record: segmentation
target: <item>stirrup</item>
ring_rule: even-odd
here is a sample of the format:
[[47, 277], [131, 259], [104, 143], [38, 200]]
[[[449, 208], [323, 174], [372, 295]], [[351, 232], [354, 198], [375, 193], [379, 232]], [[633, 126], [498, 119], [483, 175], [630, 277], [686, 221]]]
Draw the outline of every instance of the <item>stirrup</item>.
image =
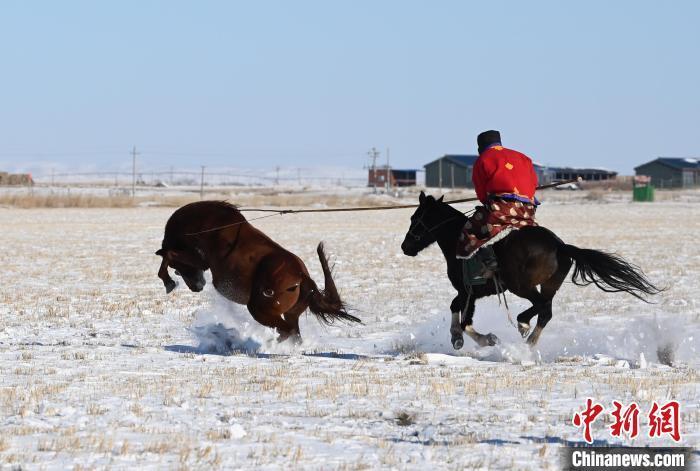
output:
[[487, 283], [488, 279], [483, 275], [484, 267], [481, 261], [476, 258], [476, 256], [472, 256], [472, 257], [463, 261], [463, 279], [465, 284], [469, 286], [479, 285], [483, 285]]

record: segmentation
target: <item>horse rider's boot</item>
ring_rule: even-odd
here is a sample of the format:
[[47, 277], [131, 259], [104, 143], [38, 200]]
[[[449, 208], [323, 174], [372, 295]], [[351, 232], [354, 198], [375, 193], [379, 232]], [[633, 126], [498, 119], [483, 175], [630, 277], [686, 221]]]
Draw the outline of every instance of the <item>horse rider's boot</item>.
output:
[[482, 262], [478, 259], [476, 254], [468, 259], [464, 260], [463, 271], [464, 269], [464, 280], [466, 285], [471, 286], [478, 285], [482, 285], [486, 283], [487, 279], [482, 275], [483, 271], [483, 266]]
[[495, 252], [492, 245], [490, 245], [481, 248], [475, 255], [479, 260], [483, 266], [481, 276], [486, 279], [491, 278], [494, 276], [498, 269], [498, 264]]

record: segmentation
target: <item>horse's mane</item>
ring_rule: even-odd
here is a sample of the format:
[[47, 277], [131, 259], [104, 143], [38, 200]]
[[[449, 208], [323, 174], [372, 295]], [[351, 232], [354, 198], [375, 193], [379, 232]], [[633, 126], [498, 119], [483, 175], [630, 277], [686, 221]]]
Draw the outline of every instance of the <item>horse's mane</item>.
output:
[[229, 213], [233, 213], [233, 215], [243, 218], [245, 221], [245, 218], [239, 210], [239, 206], [235, 204], [229, 202], [225, 200], [214, 200], [209, 202], [215, 206], [219, 209], [225, 212]]
[[203, 210], [215, 211], [217, 213], [221, 215], [234, 215], [245, 219], [239, 210], [239, 206], [224, 200], [207, 200], [205, 201], [200, 201], [191, 203], [183, 207], [184, 208], [190, 206]]
[[239, 206], [229, 202], [225, 200], [212, 200], [214, 201], [210, 201], [210, 203], [221, 206], [227, 209], [231, 209], [236, 211], [237, 213], [238, 211]]

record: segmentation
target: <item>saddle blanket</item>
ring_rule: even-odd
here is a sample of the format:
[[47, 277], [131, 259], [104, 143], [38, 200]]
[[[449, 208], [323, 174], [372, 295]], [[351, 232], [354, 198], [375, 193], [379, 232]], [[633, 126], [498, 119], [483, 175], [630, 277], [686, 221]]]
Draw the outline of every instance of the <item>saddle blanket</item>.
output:
[[491, 200], [484, 206], [478, 206], [473, 214], [465, 224], [458, 239], [457, 258], [469, 259], [483, 246], [494, 244], [508, 235], [510, 231], [519, 229], [526, 226], [537, 226], [534, 217], [536, 209], [534, 205], [518, 201], [500, 200]]

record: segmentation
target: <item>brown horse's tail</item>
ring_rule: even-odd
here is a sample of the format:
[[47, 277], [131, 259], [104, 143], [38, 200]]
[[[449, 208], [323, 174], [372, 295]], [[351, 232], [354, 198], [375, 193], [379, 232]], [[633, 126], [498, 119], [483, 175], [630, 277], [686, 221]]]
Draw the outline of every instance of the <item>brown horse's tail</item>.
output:
[[590, 249], [581, 249], [571, 245], [563, 244], [559, 249], [576, 263], [571, 279], [574, 284], [581, 286], [594, 284], [600, 289], [606, 292], [626, 292], [646, 302], [644, 295], [654, 295], [660, 293], [663, 289], [658, 288], [648, 280], [639, 267], [632, 265], [617, 255]]
[[332, 277], [332, 271], [329, 266], [322, 242], [317, 246], [317, 251], [324, 275], [325, 288], [320, 291], [315, 282], [306, 274], [302, 283], [302, 291], [307, 298], [309, 303], [309, 308], [314, 315], [322, 322], [328, 325], [332, 324], [337, 320], [361, 323], [360, 319], [348, 313], [345, 305], [339, 295]]

